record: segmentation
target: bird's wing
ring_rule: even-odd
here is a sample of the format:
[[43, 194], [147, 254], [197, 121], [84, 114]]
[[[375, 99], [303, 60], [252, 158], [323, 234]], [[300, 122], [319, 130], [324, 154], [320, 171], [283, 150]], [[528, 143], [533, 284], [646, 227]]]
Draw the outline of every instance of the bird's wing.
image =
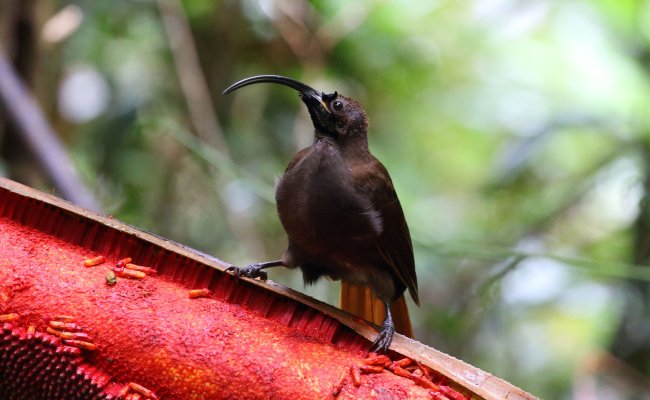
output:
[[366, 162], [351, 168], [357, 189], [366, 195], [374, 208], [378, 213], [381, 219], [382, 230], [376, 241], [377, 248], [382, 257], [408, 289], [415, 303], [419, 305], [417, 280], [411, 238], [402, 208], [387, 170], [379, 161], [372, 157]]

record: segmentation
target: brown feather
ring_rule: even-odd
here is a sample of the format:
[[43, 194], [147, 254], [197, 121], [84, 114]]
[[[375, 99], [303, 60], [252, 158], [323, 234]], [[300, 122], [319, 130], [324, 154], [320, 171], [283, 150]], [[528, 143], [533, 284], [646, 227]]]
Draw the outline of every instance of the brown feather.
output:
[[[341, 283], [340, 300], [340, 308], [352, 314], [378, 325], [382, 323], [386, 316], [385, 309], [383, 302], [373, 295], [371, 289], [367, 287], [355, 285], [342, 279]], [[396, 331], [401, 334], [411, 338], [413, 337], [413, 331], [409, 313], [404, 295], [402, 295], [391, 303], [391, 311]]]
[[408, 289], [411, 296], [416, 304], [419, 305], [418, 287], [411, 239], [405, 217], [390, 177], [384, 166], [368, 152], [365, 162], [354, 166], [350, 169], [358, 191], [366, 194], [381, 218], [383, 229], [376, 243], [377, 249], [382, 257]]
[[313, 145], [302, 150], [292, 159], [276, 186], [276, 200], [279, 218], [288, 237], [288, 246], [281, 260], [254, 264], [237, 273], [249, 277], [263, 276], [262, 269], [280, 265], [302, 269], [304, 283], [314, 283], [323, 275], [335, 280], [343, 279], [341, 298], [343, 308], [380, 325], [377, 337], [371, 347], [379, 351], [388, 351], [395, 330], [410, 336], [412, 331], [403, 293], [407, 288], [415, 303], [419, 303], [412, 244], [403, 212], [387, 170], [369, 151], [367, 134], [368, 122], [366, 114], [356, 101], [336, 93], [326, 94], [290, 78], [271, 75], [261, 75], [244, 79], [227, 88], [225, 93], [250, 84], [268, 82], [280, 84], [297, 90], [311, 117], [315, 130]]

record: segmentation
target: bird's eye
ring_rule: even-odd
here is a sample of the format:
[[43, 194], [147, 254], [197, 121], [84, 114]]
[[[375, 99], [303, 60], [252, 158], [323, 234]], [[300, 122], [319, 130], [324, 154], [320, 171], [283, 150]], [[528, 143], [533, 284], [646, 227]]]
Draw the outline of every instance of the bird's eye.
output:
[[336, 99], [333, 103], [332, 101], [332, 108], [336, 111], [341, 111], [343, 108], [343, 104], [341, 101], [337, 100]]

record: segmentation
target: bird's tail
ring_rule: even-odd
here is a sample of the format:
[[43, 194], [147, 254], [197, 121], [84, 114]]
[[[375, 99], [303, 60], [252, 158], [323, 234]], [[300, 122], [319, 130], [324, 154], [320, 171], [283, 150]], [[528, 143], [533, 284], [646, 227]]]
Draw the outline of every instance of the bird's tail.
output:
[[[386, 315], [384, 305], [382, 301], [373, 295], [371, 289], [361, 286], [355, 285], [342, 279], [341, 284], [340, 304], [342, 309], [376, 324], [381, 325]], [[404, 295], [391, 303], [391, 312], [396, 331], [399, 333], [411, 338], [413, 337], [413, 331], [407, 306]]]

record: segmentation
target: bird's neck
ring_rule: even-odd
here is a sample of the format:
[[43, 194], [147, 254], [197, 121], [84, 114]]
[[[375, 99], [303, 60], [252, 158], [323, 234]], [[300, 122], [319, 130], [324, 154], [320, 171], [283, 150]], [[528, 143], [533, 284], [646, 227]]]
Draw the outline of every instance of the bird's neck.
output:
[[364, 158], [370, 155], [368, 143], [367, 135], [360, 135], [350, 136], [343, 138], [334, 138], [328, 135], [319, 135], [317, 134], [314, 142], [315, 144], [321, 141], [326, 141], [330, 143], [338, 149], [344, 158]]

